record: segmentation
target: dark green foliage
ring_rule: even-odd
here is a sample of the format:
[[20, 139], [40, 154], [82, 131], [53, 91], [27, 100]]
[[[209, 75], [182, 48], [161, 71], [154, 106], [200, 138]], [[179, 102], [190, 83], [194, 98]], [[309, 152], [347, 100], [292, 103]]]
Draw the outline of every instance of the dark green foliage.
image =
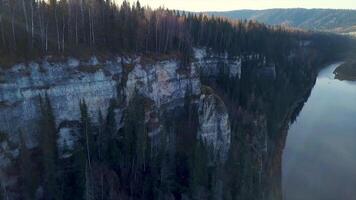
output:
[[4, 142], [8, 139], [8, 135], [5, 133], [0, 131], [0, 143]]
[[151, 168], [155, 167], [151, 158], [151, 143], [146, 130], [145, 123], [145, 107], [149, 101], [141, 96], [135, 96], [130, 102], [125, 113], [124, 122], [124, 128], [117, 130], [118, 125], [115, 118], [116, 101], [112, 100], [107, 112], [106, 120], [103, 119], [101, 112], [99, 112], [98, 123], [94, 126], [91, 121], [87, 105], [83, 100], [80, 104], [81, 112], [80, 133], [79, 138], [73, 153], [73, 157], [65, 160], [67, 162], [63, 167], [73, 166], [73, 168], [65, 173], [64, 189], [66, 194], [66, 199], [73, 198], [77, 199], [100, 198], [106, 199], [121, 196], [129, 196], [136, 199], [151, 196], [155, 193], [153, 187], [155, 179], [152, 175]]
[[[193, 181], [194, 172], [195, 148], [197, 141], [198, 121], [197, 108], [193, 101], [190, 88], [186, 88], [186, 93], [184, 101], [184, 106], [162, 114], [163, 118], [164, 130], [162, 133], [162, 160], [160, 176], [162, 176], [161, 185], [158, 187], [162, 195], [173, 195], [176, 199], [180, 199], [184, 195], [191, 196], [193, 190], [191, 186], [194, 185]], [[164, 141], [169, 141], [168, 143]]]
[[0, 183], [0, 200], [4, 200], [4, 195], [2, 183]]
[[87, 199], [92, 197], [92, 193], [94, 188], [93, 175], [93, 166], [94, 162], [98, 156], [97, 152], [98, 152], [96, 143], [95, 142], [93, 126], [89, 115], [88, 108], [86, 103], [83, 99], [79, 104], [81, 115], [79, 137], [76, 144], [73, 157], [73, 161], [75, 173], [71, 176], [68, 177], [68, 179], [72, 179], [74, 182], [74, 187], [75, 187], [73, 196], [77, 199]]
[[149, 103], [146, 98], [139, 95], [136, 95], [130, 102], [128, 106], [127, 110], [125, 114], [125, 119], [124, 126], [122, 134], [122, 157], [120, 166], [121, 168], [121, 174], [127, 188], [128, 194], [137, 197], [141, 196], [145, 190], [140, 183], [145, 183], [149, 177], [144, 175], [148, 173], [150, 157], [151, 148], [150, 147], [150, 143], [145, 122], [145, 106]]
[[98, 129], [96, 146], [97, 150], [97, 157], [98, 161], [103, 161], [104, 153], [104, 141], [106, 140], [103, 138], [107, 135], [104, 135], [105, 121], [102, 114], [101, 110], [99, 110], [98, 115]]
[[41, 115], [39, 125], [40, 123], [40, 138], [39, 138], [41, 153], [43, 173], [42, 176], [42, 181], [44, 189], [44, 196], [50, 200], [57, 199], [61, 199], [61, 196], [59, 186], [58, 154], [57, 145], [57, 138], [58, 138], [55, 120], [51, 105], [50, 100], [46, 93], [45, 98], [40, 97], [40, 101]]
[[334, 72], [336, 78], [340, 80], [356, 81], [356, 61], [354, 60], [350, 60], [348, 61], [347, 61], [343, 64], [337, 68], [336, 68]]
[[93, 1], [67, 0], [48, 2], [42, 1], [12, 0], [10, 1], [1, 1], [0, 22], [0, 54], [7, 55], [0, 59], [0, 63], [8, 65], [19, 60], [35, 58], [39, 56], [48, 54], [85, 56], [91, 53], [101, 53], [106, 52], [119, 53], [175, 54], [180, 57], [183, 65], [190, 63], [192, 56], [192, 47], [205, 47], [216, 53], [229, 53], [230, 56], [243, 55], [254, 53], [267, 55], [268, 61], [276, 61], [282, 56], [288, 56], [291, 50], [296, 48], [300, 41], [312, 40], [328, 49], [334, 46], [345, 47], [350, 47], [350, 40], [340, 36], [338, 41], [329, 43], [334, 36], [326, 38], [321, 34], [313, 34], [280, 26], [276, 27], [271, 27], [252, 21], [233, 21], [218, 17], [209, 17], [205, 15], [181, 12], [162, 9], [152, 10], [148, 8], [143, 8], [138, 2], [131, 5], [126, 0], [120, 6], [110, 1], [99, 0]]
[[202, 140], [198, 140], [196, 143], [193, 160], [192, 169], [190, 188], [192, 192], [194, 199], [209, 199], [206, 197], [210, 196], [210, 198], [213, 194], [209, 193], [209, 189], [211, 189], [211, 180], [209, 180], [209, 177], [211, 172], [209, 169], [209, 159], [208, 155], [209, 155], [208, 151], [205, 145]]
[[24, 137], [22, 131], [20, 134], [20, 148], [19, 146], [20, 154], [19, 160], [20, 172], [21, 176], [19, 177], [21, 178], [20, 182], [22, 183], [21, 188], [21, 194], [23, 199], [26, 200], [30, 200], [35, 198], [35, 194], [38, 184], [38, 182], [34, 168], [34, 163], [31, 159], [31, 153], [29, 149], [27, 147], [25, 143]]
[[139, 96], [132, 99], [127, 109], [125, 125], [124, 130], [123, 141], [124, 147], [123, 151], [124, 155], [128, 156], [137, 160], [137, 165], [144, 165], [149, 147], [148, 137], [147, 132], [145, 125], [145, 104], [146, 102], [144, 97]]
[[108, 163], [109, 165], [113, 165], [116, 166], [119, 162], [122, 155], [122, 138], [118, 135], [117, 124], [115, 117], [114, 108], [115, 110], [115, 101], [111, 101], [109, 106], [104, 129], [104, 132], [101, 139], [102, 143], [100, 146], [102, 147], [103, 157], [104, 161]]
[[81, 121], [80, 122], [80, 132], [79, 141], [82, 149], [84, 150], [88, 164], [91, 165], [92, 160], [94, 159], [94, 154], [98, 151], [95, 151], [94, 136], [93, 128], [92, 125], [87, 106], [85, 101], [84, 100], [80, 102]]

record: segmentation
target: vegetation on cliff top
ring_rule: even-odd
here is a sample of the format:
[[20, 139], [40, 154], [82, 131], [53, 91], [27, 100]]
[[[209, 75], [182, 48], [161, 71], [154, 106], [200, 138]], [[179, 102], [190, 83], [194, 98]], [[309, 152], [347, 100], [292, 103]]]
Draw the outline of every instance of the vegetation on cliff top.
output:
[[334, 74], [335, 74], [335, 78], [341, 80], [356, 81], [356, 60], [351, 60], [347, 61], [343, 64], [339, 66], [339, 67], [335, 69]]
[[[125, 0], [120, 6], [113, 1], [95, 0], [54, 0], [46, 1], [14, 0], [8, 1], [0, 0], [0, 64], [11, 64], [15, 61], [22, 61], [46, 55], [68, 55], [75, 56], [84, 52], [88, 54], [108, 52], [115, 53], [142, 53], [169, 54], [174, 53], [180, 56], [185, 63], [191, 60], [193, 46], [206, 47], [217, 53], [228, 53], [233, 56], [250, 53], [266, 55], [267, 58], [276, 60], [283, 55], [287, 56], [291, 49], [298, 47], [299, 41], [314, 40], [314, 34], [280, 26], [271, 27], [252, 21], [233, 21], [219, 17], [209, 17], [205, 15], [181, 12], [162, 8], [155, 10], [141, 6], [139, 2], [132, 5]], [[334, 49], [348, 44], [344, 39], [329, 36], [323, 40]], [[315, 41], [314, 45], [327, 44]]]

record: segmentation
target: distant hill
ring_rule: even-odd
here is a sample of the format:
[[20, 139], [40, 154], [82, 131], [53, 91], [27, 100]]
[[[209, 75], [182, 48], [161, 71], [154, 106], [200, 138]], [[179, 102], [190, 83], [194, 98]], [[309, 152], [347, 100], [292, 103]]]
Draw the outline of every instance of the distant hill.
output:
[[256, 10], [241, 10], [222, 12], [210, 12], [209, 14], [228, 17], [234, 19], [245, 19], [256, 20], [268, 24], [274, 25], [281, 24], [285, 24], [294, 27], [312, 30], [332, 31], [332, 32], [356, 34], [356, 10], [345, 10], [323, 9], [305, 9], [297, 8], [295, 9], [278, 9]]

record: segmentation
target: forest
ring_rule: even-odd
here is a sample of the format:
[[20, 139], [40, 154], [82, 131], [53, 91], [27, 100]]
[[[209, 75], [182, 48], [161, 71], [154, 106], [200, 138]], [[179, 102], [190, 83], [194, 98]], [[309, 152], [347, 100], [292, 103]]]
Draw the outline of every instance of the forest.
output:
[[[172, 54], [177, 55], [186, 63], [190, 61], [192, 53], [192, 47], [206, 47], [217, 53], [228, 53], [233, 56], [252, 53], [263, 54], [272, 59], [276, 59], [293, 48], [300, 40], [308, 40], [317, 34], [279, 26], [269, 26], [252, 21], [235, 21], [224, 18], [205, 15], [201, 13], [191, 13], [161, 8], [154, 10], [148, 7], [142, 7], [139, 2], [132, 5], [126, 1], [119, 5], [109, 0], [0, 0], [0, 51], [1, 57], [0, 61], [3, 65], [12, 64], [16, 61], [23, 61], [47, 55], [62, 55], [81, 56], [101, 52], [119, 54], [131, 53], [148, 54]], [[332, 45], [338, 47], [346, 45], [345, 40], [340, 38]], [[337, 37], [333, 35], [330, 41], [331, 36], [326, 36], [325, 41], [332, 42]]]

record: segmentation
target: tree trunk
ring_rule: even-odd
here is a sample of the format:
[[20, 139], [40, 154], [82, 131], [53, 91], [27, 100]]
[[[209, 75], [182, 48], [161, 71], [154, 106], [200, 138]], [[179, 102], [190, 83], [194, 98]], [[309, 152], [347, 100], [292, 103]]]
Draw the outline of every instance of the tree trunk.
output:
[[76, 45], [80, 44], [79, 43], [78, 32], [78, 17], [76, 12], [75, 30], [75, 35]]
[[12, 23], [11, 21], [12, 26], [12, 30], [13, 44], [13, 49], [16, 50], [16, 45], [17, 47], [16, 42], [15, 27], [15, 21], [13, 13], [12, 15], [12, 20], [11, 18]]
[[45, 51], [48, 52], [48, 21], [47, 21], [45, 29]]
[[31, 1], [31, 49], [33, 48], [34, 42], [34, 14], [33, 1]]
[[22, 0], [23, 14], [24, 14], [25, 22], [26, 33], [29, 33], [29, 28], [28, 21], [27, 10], [25, 0]]
[[6, 43], [4, 29], [5, 31], [3, 23], [2, 17], [0, 14], [0, 21], [1, 35], [2, 43], [3, 47], [6, 47]]
[[58, 20], [57, 11], [56, 7], [54, 8], [55, 20], [56, 27], [57, 37], [57, 49], [59, 53], [61, 50], [61, 46], [60, 37]]
[[65, 46], [65, 30], [66, 26], [65, 28], [66, 23], [65, 22], [65, 18], [63, 14], [62, 27], [62, 52], [64, 52]]

